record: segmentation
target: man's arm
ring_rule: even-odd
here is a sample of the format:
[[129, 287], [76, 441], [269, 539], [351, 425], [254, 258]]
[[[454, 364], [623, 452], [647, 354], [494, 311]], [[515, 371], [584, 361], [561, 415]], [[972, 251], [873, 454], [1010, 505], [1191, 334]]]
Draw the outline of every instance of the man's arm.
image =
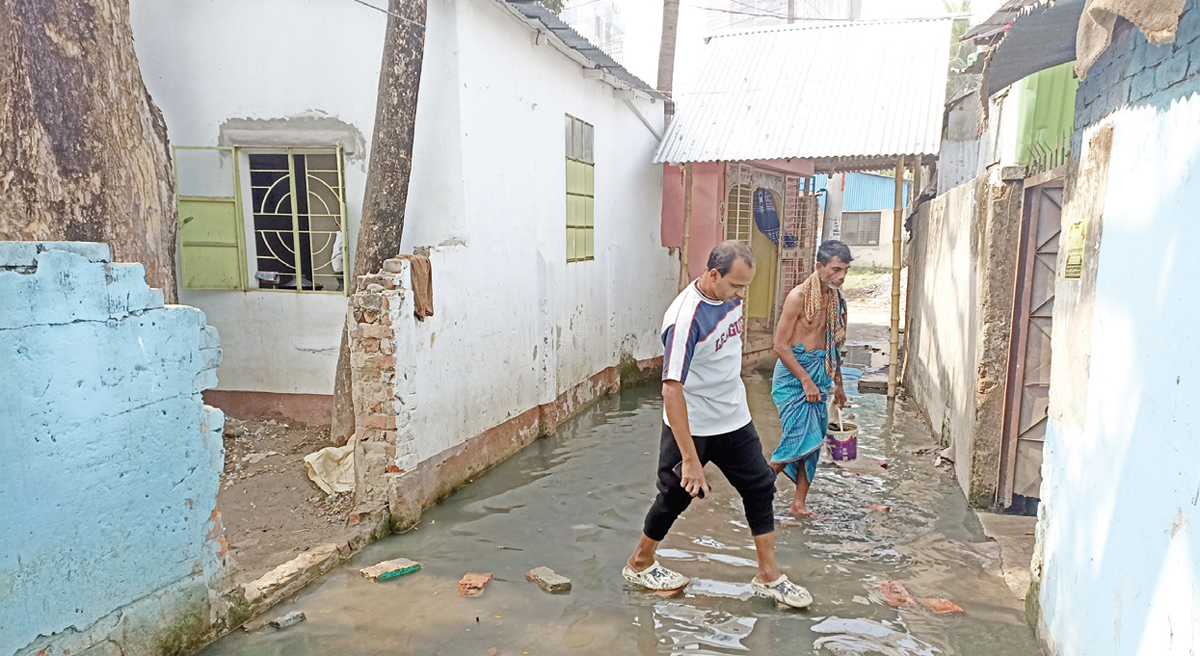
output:
[[702, 490], [705, 496], [711, 490], [706, 481], [703, 469], [690, 430], [685, 399], [683, 393], [683, 383], [675, 380], [663, 380], [662, 391], [666, 415], [674, 437], [683, 457], [681, 471], [682, 485], [689, 494], [695, 498]]
[[801, 315], [802, 309], [802, 300], [798, 288], [794, 288], [786, 297], [781, 315], [774, 335], [774, 349], [783, 364], [802, 384], [807, 400], [813, 402], [820, 400], [820, 391], [807, 372], [799, 363], [792, 351], [789, 341], [798, 322], [803, 327], [810, 327]]

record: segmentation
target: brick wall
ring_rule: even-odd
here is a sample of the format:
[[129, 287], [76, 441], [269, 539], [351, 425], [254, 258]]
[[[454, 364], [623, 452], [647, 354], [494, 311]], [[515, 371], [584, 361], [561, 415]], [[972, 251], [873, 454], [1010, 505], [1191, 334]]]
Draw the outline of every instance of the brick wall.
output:
[[0, 242], [0, 432], [6, 452], [0, 462], [0, 619], [0, 654], [38, 654], [46, 656], [81, 652], [103, 643], [127, 656], [187, 650], [201, 643], [224, 610], [219, 600], [230, 575], [216, 498], [223, 463], [222, 412], [204, 406], [200, 392], [217, 384], [214, 371], [221, 358], [217, 334], [194, 307], [164, 306], [162, 291], [147, 287], [143, 265], [111, 263], [109, 248], [103, 244]]
[[1157, 46], [1150, 43], [1137, 29], [1122, 21], [1114, 35], [1113, 42], [1089, 70], [1077, 93], [1075, 115], [1076, 141], [1074, 151], [1078, 152], [1078, 140], [1082, 129], [1096, 122], [1127, 104], [1146, 104], [1159, 102], [1200, 90], [1200, 18], [1200, 0], [1188, 0], [1180, 20], [1175, 42]]

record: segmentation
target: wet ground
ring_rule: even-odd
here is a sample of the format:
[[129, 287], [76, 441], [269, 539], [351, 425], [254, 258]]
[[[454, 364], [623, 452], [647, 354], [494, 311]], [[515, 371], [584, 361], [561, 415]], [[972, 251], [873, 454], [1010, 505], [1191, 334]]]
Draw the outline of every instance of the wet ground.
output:
[[[204, 656], [433, 654], [460, 655], [661, 654], [802, 654], [912, 656], [1039, 656], [1020, 604], [993, 570], [996, 552], [949, 474], [934, 467], [937, 447], [909, 407], [899, 409], [892, 429], [883, 397], [856, 395], [850, 375], [846, 381], [860, 428], [858, 460], [848, 469], [823, 460], [809, 500], [819, 517], [799, 522], [786, 516], [792, 484], [781, 476], [776, 502], [778, 555], [782, 571], [811, 590], [815, 601], [808, 611], [778, 609], [773, 602], [751, 596], [749, 582], [756, 573], [752, 541], [735, 492], [710, 465], [711, 498], [693, 503], [661, 546], [660, 561], [694, 578], [685, 592], [669, 599], [628, 586], [619, 576], [652, 498], [661, 404], [656, 388], [627, 390], [606, 399], [430, 509], [415, 530], [377, 542], [309, 588], [267, 613], [272, 616], [303, 610], [309, 620], [289, 629], [232, 634], [203, 651]], [[778, 439], [779, 422], [769, 395], [769, 367], [745, 376], [752, 410], [768, 451]], [[885, 580], [900, 580], [914, 596], [952, 599], [965, 613], [939, 616], [923, 606], [890, 608], [878, 587]], [[384, 583], [371, 583], [357, 574], [360, 567], [400, 556], [420, 561], [421, 571]], [[570, 594], [548, 595], [524, 579], [524, 572], [544, 564], [574, 581]], [[465, 572], [490, 572], [496, 576], [481, 598], [460, 598], [456, 584]], [[868, 510], [867, 505], [889, 505], [888, 513]]]

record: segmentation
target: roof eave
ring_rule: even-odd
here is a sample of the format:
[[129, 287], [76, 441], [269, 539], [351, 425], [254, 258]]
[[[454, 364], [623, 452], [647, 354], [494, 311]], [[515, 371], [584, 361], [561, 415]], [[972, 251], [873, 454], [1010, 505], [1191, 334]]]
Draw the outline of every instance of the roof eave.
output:
[[[495, 0], [512, 16], [535, 33], [535, 39], [543, 38], [558, 50], [584, 68], [595, 72], [590, 75], [619, 91], [630, 92], [634, 95], [655, 101], [666, 100], [665, 96], [635, 76], [598, 48], [588, 42], [537, 0]], [[570, 45], [568, 40], [587, 45], [583, 48]]]

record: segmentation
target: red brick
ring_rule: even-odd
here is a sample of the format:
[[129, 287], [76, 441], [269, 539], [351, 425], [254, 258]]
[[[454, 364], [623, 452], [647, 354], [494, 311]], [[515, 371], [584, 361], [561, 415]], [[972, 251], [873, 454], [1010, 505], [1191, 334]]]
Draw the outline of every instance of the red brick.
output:
[[382, 339], [379, 343], [379, 350], [382, 354], [387, 355], [392, 355], [394, 352], [394, 345], [392, 341], [388, 339]]
[[365, 382], [370, 382], [378, 380], [382, 373], [378, 367], [371, 363], [354, 369], [352, 373], [353, 380]]
[[482, 595], [485, 588], [492, 578], [492, 574], [488, 573], [473, 573], [468, 573], [460, 580], [459, 587], [459, 592], [460, 596], [464, 596], [477, 597]]
[[390, 340], [392, 336], [392, 332], [389, 328], [375, 324], [359, 324], [360, 332], [364, 338], [373, 338], [383, 340]]
[[371, 358], [370, 362], [375, 366], [381, 370], [391, 370], [395, 368], [395, 362], [394, 357], [390, 356], [379, 355]]
[[353, 512], [348, 515], [348, 523], [351, 525], [358, 525], [361, 521], [361, 513]]
[[897, 581], [884, 581], [879, 584], [880, 589], [889, 605], [895, 607], [916, 605], [916, 601], [912, 597], [905, 588], [903, 584]]
[[362, 340], [362, 348], [364, 352], [371, 353], [379, 353], [380, 340], [373, 338], [367, 338]]
[[396, 419], [394, 416], [378, 414], [370, 414], [357, 417], [356, 421], [356, 425], [366, 428], [371, 428], [383, 430], [394, 430], [396, 427]]
[[386, 311], [390, 309], [390, 298], [387, 296], [383, 296], [381, 300], [381, 308]]
[[949, 600], [933, 598], [921, 598], [920, 602], [935, 612], [940, 614], [951, 613], [963, 613], [964, 611], [961, 607]]

